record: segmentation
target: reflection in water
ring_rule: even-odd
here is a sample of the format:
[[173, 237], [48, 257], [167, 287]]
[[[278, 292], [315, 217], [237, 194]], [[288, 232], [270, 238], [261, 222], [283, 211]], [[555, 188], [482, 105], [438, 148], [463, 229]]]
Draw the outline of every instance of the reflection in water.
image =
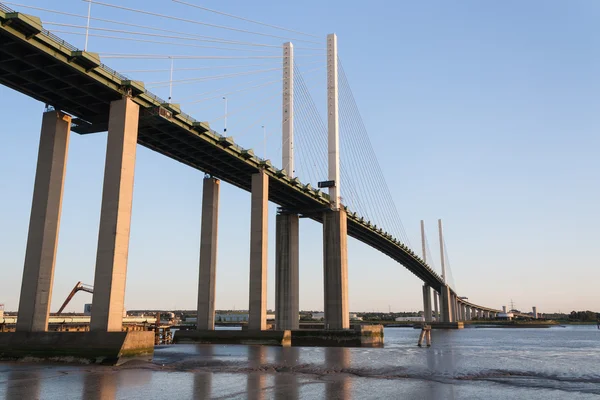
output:
[[351, 362], [350, 349], [343, 347], [328, 347], [324, 349], [325, 351], [325, 365], [327, 369], [331, 369], [342, 374], [335, 376], [326, 386], [326, 397], [328, 400], [339, 399], [351, 399], [351, 381], [349, 376], [345, 375], [343, 370], [349, 368]]
[[[194, 372], [194, 378], [193, 387], [194, 399], [210, 399], [212, 394], [212, 380], [213, 374], [210, 372]], [[197, 354], [207, 357], [212, 358], [214, 355], [214, 346], [197, 345], [196, 350]]]
[[113, 372], [105, 371], [102, 373], [89, 373], [84, 376], [82, 395], [81, 398], [88, 400], [111, 400], [116, 399], [118, 384], [119, 379], [117, 373]]
[[[440, 349], [434, 347], [426, 349], [427, 352], [426, 357], [428, 370], [435, 376], [442, 376], [449, 380], [455, 375], [456, 367], [454, 356], [454, 351], [450, 340], [444, 340], [445, 344], [444, 348]], [[428, 395], [427, 399], [447, 399], [452, 400], [455, 398], [454, 393], [454, 384], [436, 384], [430, 383], [427, 385], [428, 391]], [[448, 332], [438, 331], [431, 335], [435, 335], [432, 339], [442, 339], [442, 334], [447, 336]]]
[[538, 330], [466, 329], [460, 332], [433, 331], [433, 347], [419, 350], [415, 345], [416, 333], [412, 330], [386, 330], [388, 345], [385, 349], [313, 348], [288, 348], [234, 345], [179, 345], [157, 348], [154, 362], [125, 365], [121, 367], [85, 366], [70, 366], [40, 363], [14, 363], [0, 362], [0, 399], [17, 400], [115, 399], [158, 398], [173, 399], [246, 398], [290, 399], [317, 398], [335, 399], [392, 398], [425, 399], [484, 398], [490, 400], [502, 400], [509, 398], [544, 400], [551, 398], [589, 398], [600, 393], [600, 341], [589, 339], [598, 332], [595, 327], [585, 327]]
[[204, 373], [196, 372], [194, 375], [194, 399], [211, 399], [212, 383], [212, 373]]
[[8, 384], [6, 392], [6, 400], [16, 400], [39, 399], [41, 377], [38, 371], [21, 371], [17, 370], [15, 371], [11, 371], [8, 376]]
[[292, 369], [298, 364], [299, 356], [299, 349], [296, 347], [282, 347], [279, 352], [276, 353], [276, 364], [280, 367], [280, 371], [275, 376], [275, 398], [277, 399], [294, 400], [299, 398], [299, 394], [298, 379], [297, 375], [293, 373]]
[[264, 399], [264, 392], [267, 376], [260, 371], [261, 367], [266, 362], [267, 346], [254, 345], [256, 346], [249, 346], [248, 351], [248, 358], [249, 366], [251, 370], [248, 375], [247, 380], [247, 385], [248, 399]]

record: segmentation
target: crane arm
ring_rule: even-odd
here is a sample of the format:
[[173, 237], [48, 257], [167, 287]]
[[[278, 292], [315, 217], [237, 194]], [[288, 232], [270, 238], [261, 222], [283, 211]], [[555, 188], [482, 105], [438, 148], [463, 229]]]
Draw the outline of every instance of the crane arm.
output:
[[93, 287], [89, 285], [85, 285], [80, 281], [79, 281], [67, 297], [65, 301], [60, 308], [57, 313], [57, 315], [60, 315], [65, 308], [72, 299], [77, 292], [81, 290], [89, 293], [93, 293]]

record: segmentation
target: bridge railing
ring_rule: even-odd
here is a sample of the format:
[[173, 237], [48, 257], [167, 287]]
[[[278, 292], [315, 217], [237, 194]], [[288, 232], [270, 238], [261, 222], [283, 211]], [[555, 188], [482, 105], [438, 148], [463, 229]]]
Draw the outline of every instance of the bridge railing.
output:
[[45, 29], [42, 29], [41, 33], [46, 36], [50, 38], [56, 42], [72, 51], [79, 51], [79, 49], [66, 41], [55, 35], [49, 31]]

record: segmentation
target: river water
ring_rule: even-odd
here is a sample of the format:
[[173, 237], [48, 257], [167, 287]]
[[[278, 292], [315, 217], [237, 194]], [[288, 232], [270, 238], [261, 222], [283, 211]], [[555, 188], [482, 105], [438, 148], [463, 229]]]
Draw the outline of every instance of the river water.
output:
[[201, 399], [205, 398], [242, 399], [552, 399], [600, 399], [600, 331], [594, 326], [568, 326], [543, 329], [472, 328], [459, 331], [432, 331], [432, 348], [418, 348], [416, 344], [420, 331], [408, 328], [385, 328], [385, 348], [293, 348], [223, 345], [177, 345], [157, 347], [153, 363], [131, 362], [119, 367], [85, 366], [33, 363], [0, 363], [0, 399], [18, 400], [41, 399]]

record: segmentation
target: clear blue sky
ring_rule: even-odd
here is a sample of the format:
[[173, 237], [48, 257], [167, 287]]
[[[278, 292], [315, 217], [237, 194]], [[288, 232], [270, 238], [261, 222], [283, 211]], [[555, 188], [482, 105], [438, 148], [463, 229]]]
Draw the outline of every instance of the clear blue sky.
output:
[[[592, 1], [415, 2], [401, 1], [306, 1], [300, 2], [206, 0], [202, 6], [321, 36], [318, 44], [294, 42], [297, 47], [324, 47], [324, 36], [332, 31], [339, 35], [340, 55], [411, 243], [418, 248], [420, 219], [426, 220], [431, 250], [437, 257], [436, 220], [442, 217], [457, 291], [477, 303], [499, 307], [513, 300], [518, 308], [525, 310], [536, 304], [541, 312], [600, 309], [600, 261], [596, 252], [600, 222], [600, 134], [600, 3]], [[196, 308], [202, 173], [138, 146], [126, 302], [127, 308]], [[0, 85], [1, 145], [0, 150], [0, 299], [10, 311], [17, 309], [29, 218], [43, 104]], [[55, 312], [76, 282], [93, 283], [106, 139], [106, 133], [87, 136], [71, 135], [52, 308]], [[349, 298], [352, 311], [422, 309], [421, 282], [403, 267], [353, 239], [349, 249]], [[217, 308], [248, 308], [249, 224], [250, 194], [224, 184], [221, 195], [217, 289]], [[263, 154], [262, 123], [268, 128], [267, 154], [280, 166], [280, 83], [229, 96], [228, 132], [239, 143]], [[258, 84], [280, 79], [280, 71], [266, 71], [260, 74], [173, 86], [173, 97], [186, 112], [218, 129], [223, 129], [221, 89], [257, 80]], [[323, 309], [321, 225], [303, 219], [301, 226], [300, 308]], [[281, 50], [255, 46], [256, 53], [136, 42], [90, 36], [88, 50], [103, 53], [240, 56], [278, 54]], [[93, 5], [92, 16], [142, 25], [158, 24], [163, 29], [238, 40], [279, 45], [284, 39], [228, 31]], [[164, 1], [128, 0], [120, 5], [270, 34], [313, 40], [309, 37], [280, 31]], [[175, 60], [174, 80], [280, 67], [278, 59]], [[118, 70], [163, 69], [158, 72], [132, 72], [127, 74], [146, 83], [169, 81], [169, 60], [113, 60], [103, 55], [103, 61]], [[53, 1], [22, 0], [25, 4], [85, 15], [88, 4], [78, 0]], [[305, 72], [325, 65], [321, 50], [297, 50], [299, 64]], [[323, 105], [325, 75], [323, 68], [305, 76], [319, 106]], [[86, 20], [23, 8], [46, 21], [83, 26]], [[274, 308], [274, 237], [270, 235], [268, 307]], [[91, 295], [79, 294], [68, 309], [80, 312]], [[139, 31], [144, 29], [92, 21], [92, 27]], [[83, 48], [83, 35], [56, 33]], [[82, 33], [80, 28], [45, 25], [50, 29]], [[168, 86], [151, 89], [167, 99]], [[274, 233], [275, 208], [272, 204], [269, 225]], [[148, 40], [182, 42], [172, 38], [144, 37]], [[188, 102], [217, 95], [215, 99], [194, 104]], [[123, 33], [93, 31], [97, 34], [119, 36]], [[181, 70], [215, 65], [209, 70]], [[196, 46], [216, 44], [188, 41]], [[216, 68], [244, 64], [245, 68]]]

